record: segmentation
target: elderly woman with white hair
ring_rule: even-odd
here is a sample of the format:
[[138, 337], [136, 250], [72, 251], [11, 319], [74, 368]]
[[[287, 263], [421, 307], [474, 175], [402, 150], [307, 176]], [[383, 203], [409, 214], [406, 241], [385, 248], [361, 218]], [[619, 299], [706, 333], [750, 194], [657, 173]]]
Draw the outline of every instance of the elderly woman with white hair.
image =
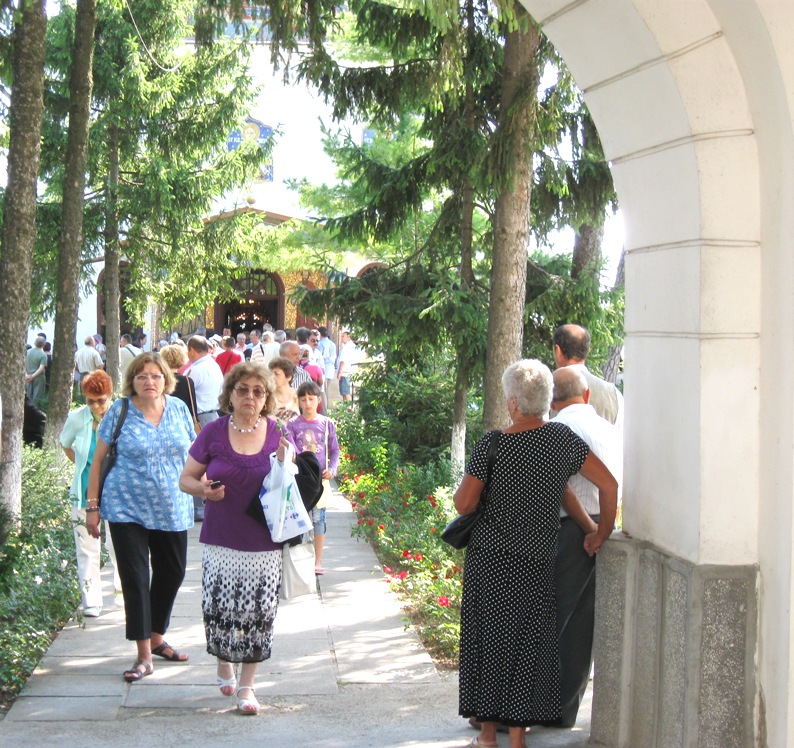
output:
[[[581, 438], [563, 424], [546, 421], [554, 387], [550, 370], [538, 360], [522, 360], [505, 369], [502, 382], [511, 425], [502, 431], [491, 432], [476, 444], [453, 500], [460, 514], [471, 514], [482, 500], [483, 513], [472, 533], [466, 553], [462, 599], [459, 686], [459, 713], [483, 728], [471, 746], [497, 746], [496, 729], [500, 723], [509, 727], [510, 748], [524, 748], [526, 727], [552, 722], [560, 717], [560, 701], [554, 575], [560, 505], [588, 533], [584, 546], [594, 554], [613, 530], [617, 501], [617, 481]], [[596, 526], [566, 486], [569, 478], [579, 472], [598, 487], [601, 507], [600, 523]], [[489, 448], [492, 438], [498, 439], [496, 454], [489, 471]]]

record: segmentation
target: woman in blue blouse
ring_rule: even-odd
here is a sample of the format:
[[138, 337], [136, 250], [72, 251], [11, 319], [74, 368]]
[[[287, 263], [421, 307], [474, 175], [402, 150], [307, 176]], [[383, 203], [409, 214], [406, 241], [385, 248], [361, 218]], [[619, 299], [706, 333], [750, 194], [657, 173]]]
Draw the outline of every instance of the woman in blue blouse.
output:
[[[60, 442], [65, 454], [75, 467], [70, 493], [74, 534], [76, 547], [77, 569], [82, 598], [83, 616], [96, 617], [101, 613], [103, 602], [100, 571], [101, 567], [100, 540], [89, 535], [85, 527], [86, 492], [89, 472], [96, 444], [98, 426], [111, 405], [113, 386], [111, 377], [102, 370], [96, 370], [87, 375], [80, 383], [87, 404], [71, 412], [67, 418], [60, 436]], [[112, 543], [108, 542], [107, 547], [113, 561], [116, 590], [120, 590], [116, 561]]]
[[[185, 573], [188, 529], [193, 525], [193, 498], [179, 490], [178, 481], [195, 433], [189, 411], [183, 402], [166, 394], [174, 390], [174, 376], [158, 353], [143, 353], [130, 363], [125, 374], [122, 393], [130, 402], [117, 444], [117, 459], [106, 479], [102, 493], [101, 516], [108, 521], [118, 560], [126, 613], [126, 638], [137, 642], [137, 659], [122, 676], [129, 682], [137, 681], [153, 672], [152, 654], [178, 663], [189, 659], [164, 641], [174, 602]], [[120, 416], [122, 401], [118, 400], [111, 408], [99, 427], [97, 444], [88, 483], [86, 515], [86, 530], [96, 538], [99, 533], [98, 491], [100, 467]]]

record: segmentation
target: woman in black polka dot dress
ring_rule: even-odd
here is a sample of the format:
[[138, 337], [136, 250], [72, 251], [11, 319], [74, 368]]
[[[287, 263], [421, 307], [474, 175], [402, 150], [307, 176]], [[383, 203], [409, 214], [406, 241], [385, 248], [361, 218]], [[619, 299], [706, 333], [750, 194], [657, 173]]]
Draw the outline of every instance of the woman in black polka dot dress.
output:
[[[612, 532], [615, 511], [603, 511], [597, 528], [574, 495], [565, 489], [568, 479], [578, 472], [598, 486], [603, 506], [616, 506], [618, 485], [605, 466], [566, 425], [546, 421], [554, 386], [550, 370], [539, 361], [522, 360], [506, 369], [502, 381], [512, 425], [499, 434], [499, 445], [482, 517], [473, 531], [466, 555], [461, 620], [459, 713], [465, 717], [473, 717], [482, 724], [482, 731], [472, 742], [472, 746], [497, 746], [496, 728], [499, 723], [510, 726], [510, 748], [525, 747], [525, 729], [532, 724], [552, 721], [560, 717], [559, 670], [556, 630], [554, 572], [560, 505], [589, 533], [585, 545], [592, 554]], [[474, 448], [463, 479], [454, 497], [457, 510], [464, 515], [472, 512], [479, 502], [487, 478], [487, 456], [491, 435], [486, 435]]]

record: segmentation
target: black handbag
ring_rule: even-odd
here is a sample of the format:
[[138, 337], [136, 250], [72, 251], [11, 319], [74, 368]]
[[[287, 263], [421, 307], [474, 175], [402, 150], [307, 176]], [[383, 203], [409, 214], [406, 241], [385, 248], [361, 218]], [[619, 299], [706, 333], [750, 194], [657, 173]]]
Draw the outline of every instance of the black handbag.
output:
[[116, 447], [119, 436], [128, 411], [129, 401], [125, 396], [122, 401], [120, 416], [116, 424], [110, 444], [108, 446], [108, 450], [102, 461], [100, 470], [97, 505], [101, 505], [101, 499], [103, 487], [107, 476], [115, 463], [116, 459]]
[[468, 544], [473, 530], [484, 512], [484, 500], [487, 495], [493, 469], [497, 456], [500, 430], [491, 431], [487, 459], [486, 484], [481, 495], [480, 500], [473, 512], [467, 515], [459, 515], [448, 524], [441, 535], [441, 539], [453, 547], [459, 549], [465, 548]]

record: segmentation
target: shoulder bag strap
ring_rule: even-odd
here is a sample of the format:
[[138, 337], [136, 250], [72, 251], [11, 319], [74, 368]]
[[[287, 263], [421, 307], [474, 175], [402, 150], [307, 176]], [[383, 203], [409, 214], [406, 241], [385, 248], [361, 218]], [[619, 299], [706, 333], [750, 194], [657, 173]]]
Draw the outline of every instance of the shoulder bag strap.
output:
[[192, 381], [186, 376], [186, 381], [190, 402], [191, 411], [191, 415], [194, 420], [197, 420], [197, 410], [194, 398], [194, 388], [190, 385], [192, 385]]
[[109, 446], [111, 449], [115, 449], [121, 430], [127, 415], [129, 403], [129, 399], [125, 396], [122, 400], [121, 411], [120, 415], [115, 427], [111, 442]]
[[495, 430], [491, 432], [487, 457], [486, 490], [487, 490], [490, 483], [498, 452], [498, 448], [501, 432], [500, 430]]

